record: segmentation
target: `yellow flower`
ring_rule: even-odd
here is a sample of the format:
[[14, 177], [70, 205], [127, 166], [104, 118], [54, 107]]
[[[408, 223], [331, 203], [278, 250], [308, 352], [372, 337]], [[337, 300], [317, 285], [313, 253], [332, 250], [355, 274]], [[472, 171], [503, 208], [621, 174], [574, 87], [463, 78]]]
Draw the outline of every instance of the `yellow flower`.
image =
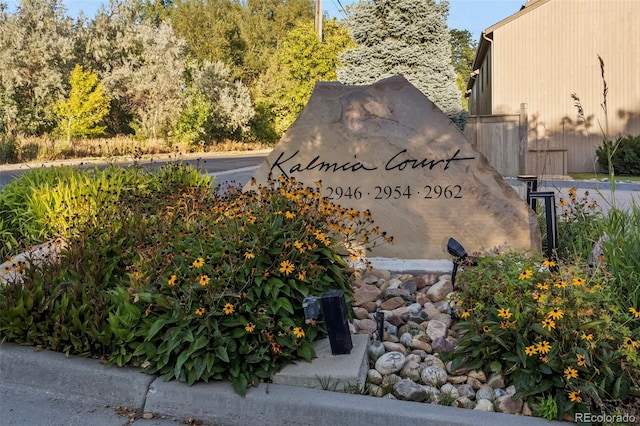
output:
[[500, 328], [502, 329], [506, 329], [509, 328], [509, 322], [507, 321], [502, 321], [500, 324]]
[[546, 284], [539, 283], [536, 285], [538, 289], [543, 290], [548, 290], [550, 285]]
[[582, 332], [581, 337], [584, 340], [588, 340], [586, 341], [591, 342], [593, 339], [593, 334], [589, 333], [590, 334], [584, 334], [586, 333]]
[[549, 360], [550, 359], [546, 356], [540, 356], [540, 361], [544, 362], [542, 363], [547, 363]]
[[202, 307], [195, 310], [195, 314], [198, 316], [203, 316], [206, 311], [204, 307]]
[[541, 354], [546, 354], [550, 352], [551, 346], [548, 341], [545, 341], [537, 343], [536, 348], [537, 352]]
[[525, 354], [529, 356], [531, 356], [537, 354], [537, 349], [536, 345], [532, 345], [525, 348]]
[[285, 218], [288, 219], [292, 219], [296, 217], [295, 213], [288, 211], [286, 211], [285, 214]]
[[572, 402], [581, 403], [582, 401], [582, 399], [580, 395], [581, 391], [580, 390], [576, 390], [569, 393], [569, 400]]
[[567, 380], [570, 380], [578, 377], [578, 371], [572, 367], [570, 366], [569, 366], [564, 370], [564, 374]]
[[526, 270], [519, 275], [519, 280], [522, 280], [530, 278], [533, 276], [533, 272], [530, 270]]
[[562, 198], [560, 198], [559, 203], [560, 206], [563, 207], [567, 204], [565, 200]]
[[223, 308], [223, 311], [225, 315], [229, 315], [233, 313], [235, 310], [232, 304], [227, 302]]
[[203, 266], [204, 264], [204, 259], [201, 257], [200, 257], [193, 261], [192, 266], [195, 268], [199, 268]]
[[564, 281], [560, 280], [562, 281], [558, 281], [553, 285], [556, 287], [560, 288], [564, 288], [568, 285], [566, 281]]
[[563, 311], [556, 307], [547, 314], [548, 317], [553, 319], [555, 320], [560, 319], [562, 318], [564, 314]]
[[585, 367], [586, 365], [586, 360], [585, 356], [581, 354], [577, 354], [576, 356], [577, 360], [577, 364], [580, 366]]
[[177, 279], [177, 277], [176, 275], [172, 275], [168, 280], [168, 282], [167, 282], [170, 287], [172, 287], [174, 286]]
[[630, 312], [633, 314], [634, 318], [640, 318], [640, 311], [636, 310], [634, 307], [630, 307], [629, 309], [629, 313]]
[[280, 267], [279, 271], [282, 273], [285, 273], [285, 275], [289, 275], [290, 273], [294, 271], [295, 267], [292, 263], [287, 260], [280, 262]]
[[634, 348], [638, 348], [640, 345], [638, 342], [628, 337], [624, 337], [624, 344], [626, 347], [626, 349], [630, 350]]
[[299, 327], [294, 327], [293, 332], [293, 334], [297, 337], [295, 338], [300, 338], [304, 337], [305, 334], [303, 329]]
[[463, 311], [460, 315], [460, 317], [464, 319], [464, 318], [468, 318], [470, 315], [470, 311], [468, 310]]
[[498, 310], [498, 316], [501, 318], [510, 319], [512, 315], [511, 311], [510, 313], [510, 308], [507, 308], [505, 309], [502, 308]]
[[251, 333], [254, 332], [256, 326], [254, 324], [250, 323], [249, 323], [245, 326], [245, 330], [247, 333]]
[[555, 321], [552, 320], [547, 318], [542, 321], [542, 324], [543, 328], [547, 328], [550, 331], [555, 328], [556, 324], [555, 325]]
[[556, 266], [556, 262], [552, 260], [546, 259], [543, 262], [543, 266], [547, 267], [548, 268], [553, 268]]
[[278, 343], [272, 342], [271, 345], [271, 350], [277, 355], [282, 353], [282, 349], [280, 345]]
[[253, 259], [255, 258], [255, 254], [251, 252], [246, 252], [244, 255], [245, 259]]
[[198, 276], [198, 280], [201, 287], [205, 287], [209, 282], [210, 281], [210, 277], [208, 275], [204, 274]]
[[306, 249], [305, 248], [304, 244], [301, 242], [296, 240], [293, 244], [296, 249], [301, 253], [304, 253]]
[[299, 271], [298, 278], [299, 280], [304, 281], [306, 278], [306, 271], [301, 271], [300, 273]]
[[584, 285], [586, 281], [584, 278], [573, 278], [572, 282], [574, 286], [578, 287]]
[[491, 331], [489, 326], [485, 325], [484, 327], [483, 325], [483, 330], [486, 334], [487, 333]]

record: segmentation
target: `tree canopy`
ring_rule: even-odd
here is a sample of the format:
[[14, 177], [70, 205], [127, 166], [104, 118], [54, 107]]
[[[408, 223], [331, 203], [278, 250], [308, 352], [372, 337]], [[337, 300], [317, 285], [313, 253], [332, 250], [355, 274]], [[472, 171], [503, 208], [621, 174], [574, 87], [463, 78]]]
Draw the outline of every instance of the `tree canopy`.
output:
[[431, 0], [363, 0], [348, 9], [347, 25], [357, 46], [344, 52], [338, 57], [343, 64], [338, 70], [338, 79], [345, 84], [369, 84], [389, 76], [401, 74], [428, 97], [447, 115], [452, 116], [461, 112], [460, 93], [456, 85], [456, 74], [451, 62], [450, 34], [446, 23], [448, 15], [448, 2]]

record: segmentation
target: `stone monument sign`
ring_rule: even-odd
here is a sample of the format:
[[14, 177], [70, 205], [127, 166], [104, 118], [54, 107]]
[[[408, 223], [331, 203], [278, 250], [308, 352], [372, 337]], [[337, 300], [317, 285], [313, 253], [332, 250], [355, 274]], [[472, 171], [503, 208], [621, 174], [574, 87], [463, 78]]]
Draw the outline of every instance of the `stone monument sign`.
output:
[[259, 184], [282, 175], [294, 178], [313, 188], [316, 181], [322, 180], [322, 194], [342, 206], [361, 210], [369, 209], [376, 224], [394, 238], [394, 245], [386, 244], [376, 247], [369, 256], [408, 259], [447, 259], [446, 242], [450, 236], [458, 240], [469, 253], [500, 247], [540, 249], [541, 241], [537, 218], [528, 206], [447, 117], [425, 96], [402, 76], [395, 76], [367, 86], [349, 86], [334, 82], [317, 83], [307, 105], [254, 175]]

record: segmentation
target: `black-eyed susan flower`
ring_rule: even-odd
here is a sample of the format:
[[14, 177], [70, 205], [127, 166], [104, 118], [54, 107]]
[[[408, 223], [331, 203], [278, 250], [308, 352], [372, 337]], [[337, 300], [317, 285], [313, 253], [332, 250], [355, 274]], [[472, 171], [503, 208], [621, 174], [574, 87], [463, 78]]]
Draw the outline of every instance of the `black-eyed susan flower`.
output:
[[285, 218], [288, 219], [292, 219], [296, 217], [296, 214], [290, 211], [286, 211], [285, 214]]
[[547, 341], [541, 341], [543, 342], [538, 342], [536, 345], [536, 349], [538, 353], [543, 354], [547, 354], [551, 350], [551, 346], [549, 342]]
[[543, 328], [547, 328], [550, 331], [555, 328], [556, 324], [552, 319], [547, 318], [542, 321], [542, 326]]
[[280, 267], [279, 271], [284, 274], [288, 275], [294, 271], [295, 267], [292, 263], [287, 260], [285, 260], [280, 263]]
[[171, 275], [171, 277], [167, 280], [167, 284], [171, 287], [173, 287], [175, 285], [177, 278], [177, 276], [175, 275]]
[[547, 267], [548, 268], [554, 268], [556, 267], [556, 263], [554, 260], [546, 259], [543, 262], [543, 266]]
[[536, 345], [531, 345], [525, 348], [525, 354], [528, 356], [532, 356], [538, 353], [538, 351]]
[[204, 264], [204, 259], [201, 257], [200, 257], [193, 261], [192, 266], [195, 268], [199, 268], [203, 266]]
[[635, 318], [640, 318], [640, 311], [636, 310], [634, 307], [630, 307], [629, 310], [629, 311], [634, 317]]
[[199, 308], [198, 307], [195, 311], [195, 315], [199, 316], [203, 316], [206, 311], [207, 310], [203, 307]]
[[568, 380], [570, 380], [578, 377], [578, 371], [572, 367], [570, 366], [568, 366], [564, 371], [565, 378]]
[[461, 312], [460, 317], [464, 319], [469, 317], [470, 316], [470, 312], [469, 310], [465, 310]]
[[229, 315], [233, 313], [235, 311], [234, 306], [230, 303], [226, 303], [223, 308], [223, 311], [225, 315]]
[[251, 252], [245, 252], [244, 256], [246, 260], [247, 259], [253, 259], [255, 258], [255, 254]]
[[564, 314], [564, 312], [560, 309], [558, 307], [554, 307], [547, 315], [547, 317], [548, 317], [555, 320], [563, 318]]
[[294, 327], [293, 332], [296, 338], [300, 338], [304, 337], [305, 334], [303, 329], [300, 327]]
[[491, 330], [489, 326], [488, 325], [484, 325], [486, 326], [483, 326], [483, 330], [485, 333], [489, 333]]
[[498, 310], [498, 315], [500, 318], [509, 319], [511, 318], [512, 314], [510, 311], [510, 308], [505, 308], [507, 309], [501, 308], [499, 309]]
[[580, 366], [585, 367], [586, 365], [586, 358], [585, 356], [581, 354], [577, 354], [576, 356], [577, 360], [577, 365]]
[[298, 279], [302, 281], [304, 281], [306, 278], [306, 271], [300, 271], [298, 274]]
[[306, 250], [305, 244], [297, 240], [293, 242], [293, 244], [296, 249], [301, 253], [304, 253]]
[[576, 390], [569, 392], [568, 397], [571, 402], [580, 403], [582, 402], [582, 399], [580, 395], [581, 391], [579, 390]]
[[536, 284], [536, 287], [541, 290], [547, 290], [549, 289], [549, 285], [545, 283], [540, 283]]
[[623, 343], [626, 347], [626, 349], [630, 350], [634, 348], [638, 348], [640, 345], [637, 341], [634, 340], [629, 337], [624, 337], [623, 339]]
[[271, 349], [274, 353], [274, 354], [278, 355], [282, 353], [282, 350], [281, 345], [275, 342], [272, 342], [271, 345]]
[[254, 332], [256, 327], [255, 324], [251, 323], [248, 323], [245, 327], [245, 331], [248, 333], [252, 333]]
[[572, 280], [573, 285], [577, 287], [583, 286], [584, 285], [586, 281], [584, 278], [574, 277]]
[[580, 338], [589, 342], [591, 342], [593, 339], [593, 334], [591, 333], [587, 334], [583, 332], [582, 333], [580, 337], [582, 337]]
[[201, 287], [206, 287], [210, 280], [210, 278], [208, 275], [204, 274], [198, 276], [198, 280]]
[[563, 280], [558, 280], [554, 285], [555, 287], [560, 288], [566, 288], [568, 284], [567, 282]]
[[523, 280], [531, 278], [533, 276], [533, 272], [530, 270], [525, 270], [520, 274], [518, 279], [521, 280]]

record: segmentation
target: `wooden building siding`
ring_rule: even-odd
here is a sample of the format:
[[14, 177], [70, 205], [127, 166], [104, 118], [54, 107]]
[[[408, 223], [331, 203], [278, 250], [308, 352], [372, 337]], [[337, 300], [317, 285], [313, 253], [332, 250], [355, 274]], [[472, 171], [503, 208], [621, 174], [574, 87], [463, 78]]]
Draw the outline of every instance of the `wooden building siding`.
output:
[[[545, 163], [544, 169], [547, 174], [594, 171], [595, 148], [602, 143], [601, 125], [604, 129], [608, 123], [608, 133], [611, 138], [626, 134], [640, 134], [640, 38], [637, 34], [637, 24], [640, 20], [640, 4], [635, 0], [537, 0], [529, 2], [523, 10], [485, 30], [487, 39], [481, 39], [475, 65], [480, 71], [477, 77], [469, 81], [470, 95], [470, 114], [475, 115], [498, 114], [518, 114], [521, 103], [528, 104], [528, 148], [537, 154], [543, 146], [551, 153], [566, 152], [562, 160], [555, 154], [545, 154], [543, 158], [553, 158], [553, 162]], [[603, 58], [607, 85], [608, 121], [601, 107], [603, 86], [598, 55]], [[571, 93], [579, 95], [587, 120], [587, 127], [580, 121]], [[537, 173], [540, 169], [531, 159], [542, 154], [528, 155], [526, 173]]]

